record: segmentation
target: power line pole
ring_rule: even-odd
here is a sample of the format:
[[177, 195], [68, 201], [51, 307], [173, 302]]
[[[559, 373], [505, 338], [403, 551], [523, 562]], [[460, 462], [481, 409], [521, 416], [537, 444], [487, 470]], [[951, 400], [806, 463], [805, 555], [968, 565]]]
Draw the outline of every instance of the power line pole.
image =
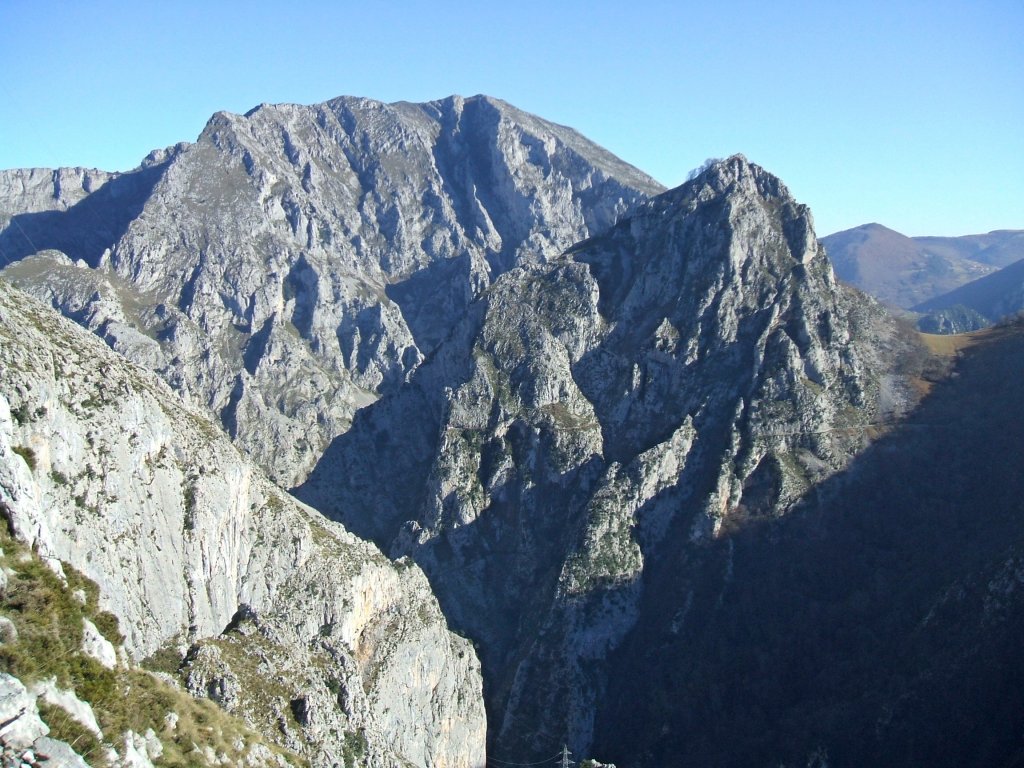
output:
[[566, 745], [564, 743], [561, 758], [561, 768], [569, 768], [570, 764], [569, 762], [569, 758], [571, 754], [568, 750]]

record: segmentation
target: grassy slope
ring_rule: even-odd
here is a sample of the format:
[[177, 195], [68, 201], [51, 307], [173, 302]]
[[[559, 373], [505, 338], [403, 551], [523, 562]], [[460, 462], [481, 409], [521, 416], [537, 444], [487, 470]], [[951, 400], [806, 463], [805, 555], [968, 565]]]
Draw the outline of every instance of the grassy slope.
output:
[[[26, 685], [53, 677], [60, 688], [74, 690], [79, 698], [91, 704], [104, 734], [104, 744], [59, 707], [41, 704], [40, 711], [54, 738], [67, 741], [93, 765], [104, 765], [108, 747], [122, 748], [122, 736], [128, 729], [142, 735], [151, 728], [162, 741], [164, 753], [155, 763], [160, 766], [192, 766], [208, 764], [202, 752], [208, 747], [216, 754], [237, 765], [255, 748], [258, 752], [267, 748], [263, 737], [207, 700], [197, 700], [144, 670], [133, 668], [107, 669], [81, 651], [83, 619], [90, 619], [107, 639], [118, 645], [122, 639], [115, 616], [98, 610], [98, 587], [65, 563], [67, 586], [36, 556], [10, 537], [4, 525], [0, 525], [0, 567], [10, 569], [7, 588], [0, 597], [0, 614], [12, 620], [18, 632], [16, 641], [0, 645], [0, 669], [21, 679]], [[298, 758], [271, 747], [293, 765], [303, 764]], [[165, 718], [172, 712], [178, 716], [174, 727]], [[73, 594], [80, 589], [86, 595], [84, 603]]]

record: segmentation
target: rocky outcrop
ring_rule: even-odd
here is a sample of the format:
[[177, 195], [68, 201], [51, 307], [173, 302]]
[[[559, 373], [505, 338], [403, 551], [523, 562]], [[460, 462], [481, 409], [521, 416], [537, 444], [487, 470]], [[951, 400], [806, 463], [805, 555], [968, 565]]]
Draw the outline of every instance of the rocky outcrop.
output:
[[104, 254], [124, 233], [130, 221], [138, 215], [146, 198], [173, 152], [152, 153], [134, 172], [120, 174], [81, 168], [0, 170], [0, 267], [42, 250], [55, 249], [70, 255], [72, 259], [95, 266]]
[[0, 674], [0, 738], [5, 746], [15, 750], [25, 750], [31, 747], [36, 740], [49, 734], [49, 729], [39, 717], [36, 701], [36, 696], [32, 695], [18, 679], [6, 674]]
[[455, 97], [425, 104], [384, 104], [366, 99], [342, 98], [314, 106], [263, 105], [243, 116], [217, 113], [195, 143], [152, 155], [138, 171], [104, 180], [85, 174], [72, 195], [57, 181], [72, 173], [34, 171], [8, 172], [6, 187], [15, 200], [0, 199], [0, 210], [20, 211], [0, 233], [0, 246], [7, 261], [52, 248], [99, 271], [53, 286], [53, 263], [18, 266], [7, 277], [105, 337], [116, 349], [157, 372], [192, 402], [212, 411], [239, 445], [284, 486], [302, 481], [331, 438], [345, 431], [355, 411], [401, 384], [442, 339], [467, 306], [493, 279], [517, 264], [543, 262], [579, 240], [604, 230], [661, 186], [570, 129], [540, 120], [496, 99]]
[[[120, 617], [127, 650], [134, 659], [188, 652], [185, 667], [196, 688], [319, 765], [338, 763], [357, 746], [369, 765], [475, 766], [483, 762], [484, 721], [478, 663], [469, 642], [449, 632], [422, 572], [410, 563], [393, 564], [372, 547], [288, 497], [240, 454], [207, 416], [182, 404], [166, 385], [112, 352], [99, 340], [0, 281], [0, 506], [17, 536], [47, 558], [69, 562], [101, 585], [103, 606]], [[204, 655], [217, 658], [201, 673], [196, 665]]]
[[950, 306], [929, 311], [917, 320], [917, 327], [922, 333], [947, 335], [954, 334], [962, 334], [983, 329], [993, 325], [994, 320], [981, 314], [975, 310], [960, 304], [954, 304]]
[[282, 768], [309, 764], [295, 754], [269, 745], [263, 736], [207, 701], [192, 699], [166, 679], [140, 669], [122, 655], [110, 668], [92, 656], [89, 631], [100, 634], [107, 645], [121, 644], [116, 618], [98, 607], [98, 587], [67, 563], [41, 557], [10, 537], [6, 524], [0, 532], [0, 569], [11, 577], [0, 598], [4, 621], [21, 631], [5, 637], [0, 653], [5, 672], [0, 675], [0, 764], [6, 768], [83, 768], [89, 764], [122, 768], [150, 768], [155, 764], [202, 766], [243, 765], [252, 768]]
[[406, 387], [359, 413], [348, 433], [338, 438], [298, 495], [396, 555], [410, 555], [426, 569], [449, 618], [481, 645], [495, 753], [543, 756], [564, 742], [586, 754], [607, 678], [607, 657], [640, 619], [645, 586], [651, 571], [687, 562], [687, 553], [751, 524], [782, 516], [807, 490], [842, 466], [867, 442], [866, 428], [888, 409], [905, 408], [911, 396], [898, 379], [883, 377], [891, 351], [902, 343], [877, 308], [840, 288], [813, 231], [810, 215], [776, 178], [739, 156], [713, 164], [689, 183], [643, 204], [604, 235], [582, 242], [558, 257], [518, 268], [498, 279]]
[[25, 766], [47, 768], [89, 768], [84, 759], [66, 742], [48, 737], [49, 728], [40, 717], [37, 694], [28, 690], [16, 677], [0, 672], [0, 764], [5, 768], [21, 768]]

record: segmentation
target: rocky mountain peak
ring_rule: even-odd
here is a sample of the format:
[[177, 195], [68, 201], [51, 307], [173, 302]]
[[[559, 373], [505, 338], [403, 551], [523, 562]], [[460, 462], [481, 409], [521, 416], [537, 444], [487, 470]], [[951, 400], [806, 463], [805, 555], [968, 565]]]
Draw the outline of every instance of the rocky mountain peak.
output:
[[796, 316], [812, 306], [834, 304], [837, 288], [832, 270], [816, 240], [809, 209], [795, 201], [779, 179], [739, 155], [710, 165], [685, 184], [641, 205], [631, 217], [606, 234], [574, 247], [571, 257], [588, 265], [601, 288], [600, 303], [602, 314], [617, 321], [635, 342], [637, 333], [647, 333], [667, 321], [692, 346], [687, 355], [694, 360], [702, 340], [714, 344], [735, 342], [741, 324], [768, 311], [778, 316]]
[[[702, 183], [711, 186], [717, 193], [724, 193], [732, 186], [742, 182], [755, 183], [768, 181], [774, 189], [770, 192], [762, 192], [762, 194], [779, 194], [780, 181], [762, 168], [749, 162], [745, 155], [738, 153], [727, 158], [709, 160], [696, 172], [693, 181], [699, 179]], [[788, 191], [781, 193], [788, 195]]]
[[719, 198], [734, 200], [741, 198], [760, 201], [761, 205], [776, 206], [790, 206], [795, 216], [810, 217], [810, 211], [808, 207], [797, 202], [786, 185], [775, 175], [758, 165], [749, 161], [740, 153], [725, 159], [708, 161], [685, 183], [652, 201], [652, 207], [658, 207], [658, 200], [662, 205], [674, 203], [681, 206], [689, 214], [700, 204], [707, 203]]

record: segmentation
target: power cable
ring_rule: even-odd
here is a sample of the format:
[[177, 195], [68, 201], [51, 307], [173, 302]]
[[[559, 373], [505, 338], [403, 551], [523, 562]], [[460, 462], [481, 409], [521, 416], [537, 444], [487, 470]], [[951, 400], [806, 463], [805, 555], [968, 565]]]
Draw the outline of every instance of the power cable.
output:
[[549, 764], [562, 758], [562, 753], [561, 751], [555, 755], [537, 762], [519, 762], [503, 760], [498, 758], [490, 757], [486, 758], [488, 762], [493, 762], [503, 766], [535, 766]]

